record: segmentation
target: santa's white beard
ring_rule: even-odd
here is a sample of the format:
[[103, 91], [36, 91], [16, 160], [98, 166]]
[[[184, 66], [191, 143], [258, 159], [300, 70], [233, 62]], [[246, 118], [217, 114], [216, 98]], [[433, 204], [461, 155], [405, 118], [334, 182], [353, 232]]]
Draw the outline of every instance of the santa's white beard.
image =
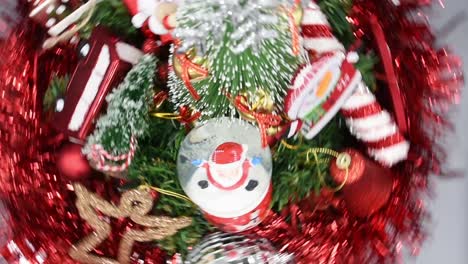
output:
[[216, 167], [211, 167], [209, 168], [212, 176], [215, 181], [221, 185], [225, 187], [229, 187], [236, 184], [241, 178], [243, 173], [242, 165], [225, 167], [221, 165], [217, 165]]

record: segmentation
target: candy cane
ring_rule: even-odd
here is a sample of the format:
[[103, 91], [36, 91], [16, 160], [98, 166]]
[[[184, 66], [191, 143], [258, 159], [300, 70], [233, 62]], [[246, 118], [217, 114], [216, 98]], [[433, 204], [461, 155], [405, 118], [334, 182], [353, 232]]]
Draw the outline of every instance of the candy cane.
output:
[[[136, 151], [136, 139], [132, 135], [130, 143], [130, 149], [128, 153], [116, 156], [113, 155], [106, 151], [102, 146], [97, 144], [92, 146], [92, 151], [90, 155], [92, 159], [96, 164], [96, 169], [97, 169], [103, 172], [122, 172], [126, 170], [130, 165], [132, 161]], [[120, 165], [112, 165], [105, 162], [110, 161], [115, 162], [126, 161]]]
[[389, 167], [396, 163], [407, 158], [407, 154], [409, 150], [409, 144], [400, 132], [397, 126], [387, 111], [383, 110], [373, 94], [369, 92], [366, 86], [361, 82], [357, 90], [345, 103], [341, 109], [342, 115], [346, 118], [346, 122], [349, 128], [351, 133], [366, 144], [369, 155], [382, 164]]
[[[382, 164], [389, 167], [407, 158], [409, 148], [409, 144], [401, 133], [389, 113], [380, 106], [375, 97], [369, 90], [365, 84], [361, 81], [356, 90], [342, 106], [341, 111], [352, 134], [362, 141], [366, 144], [369, 155]], [[308, 7], [304, 9], [304, 15], [301, 27], [304, 47], [314, 56], [322, 56], [332, 54], [339, 52], [345, 52], [342, 44], [335, 38], [325, 15], [321, 12], [320, 8], [315, 2], [311, 2]]]
[[321, 11], [319, 6], [312, 1], [304, 10], [303, 18], [301, 24], [301, 34], [303, 38], [303, 44], [305, 49], [312, 53], [313, 56], [317, 55], [321, 55], [329, 53], [334, 53], [338, 51], [344, 52], [345, 50], [343, 45], [334, 37], [331, 26], [328, 22], [327, 18]]

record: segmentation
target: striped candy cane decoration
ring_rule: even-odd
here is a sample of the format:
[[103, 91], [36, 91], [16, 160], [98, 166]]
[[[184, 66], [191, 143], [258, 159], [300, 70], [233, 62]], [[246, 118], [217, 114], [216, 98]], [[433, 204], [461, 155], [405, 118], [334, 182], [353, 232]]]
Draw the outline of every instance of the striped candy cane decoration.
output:
[[[352, 134], [362, 141], [367, 146], [368, 154], [381, 164], [389, 167], [407, 158], [409, 148], [409, 144], [401, 133], [389, 113], [380, 106], [375, 97], [369, 90], [365, 84], [361, 81], [358, 86], [358, 88], [343, 105], [341, 111]], [[312, 0], [304, 11], [303, 21], [301, 25], [303, 38], [303, 45], [312, 55], [317, 57], [332, 54], [338, 52], [344, 52], [344, 47], [334, 36], [326, 17], [321, 11], [319, 6]]]
[[305, 49], [309, 51], [313, 57], [320, 56], [326, 54], [334, 53], [338, 51], [344, 52], [345, 50], [343, 45], [335, 38], [333, 34], [332, 29], [325, 15], [321, 11], [319, 6], [312, 1], [304, 10], [303, 18], [301, 24], [301, 34], [303, 38], [303, 44]]
[[345, 103], [341, 109], [341, 113], [346, 118], [346, 122], [351, 133], [357, 138], [366, 144], [369, 155], [383, 165], [390, 167], [396, 163], [406, 159], [409, 149], [409, 145], [388, 112], [382, 109], [375, 97], [361, 81], [357, 90]]
[[[116, 156], [113, 155], [106, 151], [102, 146], [97, 144], [92, 146], [92, 151], [90, 155], [92, 159], [96, 164], [96, 169], [103, 172], [111, 173], [115, 173], [122, 172], [128, 169], [132, 161], [135, 154], [136, 148], [137, 143], [135, 137], [131, 136], [130, 149], [128, 153]], [[117, 165], [106, 163], [109, 161], [115, 163], [124, 162], [123, 164]]]

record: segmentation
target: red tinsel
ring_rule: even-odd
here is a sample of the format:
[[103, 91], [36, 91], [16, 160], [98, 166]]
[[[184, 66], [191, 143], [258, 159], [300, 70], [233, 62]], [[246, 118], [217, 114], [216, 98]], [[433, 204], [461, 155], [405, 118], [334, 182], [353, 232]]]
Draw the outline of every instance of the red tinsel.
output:
[[[75, 196], [67, 179], [58, 176], [53, 153], [63, 139], [60, 135], [51, 134], [50, 130], [41, 120], [42, 95], [54, 75], [62, 75], [70, 72], [77, 65], [74, 46], [57, 47], [49, 51], [42, 51], [41, 44], [45, 35], [42, 29], [26, 19], [16, 25], [8, 23], [11, 27], [2, 31], [11, 33], [0, 41], [0, 195], [10, 212], [9, 227], [12, 231], [5, 244], [0, 244], [0, 254], [10, 263], [17, 263], [20, 259], [30, 261], [27, 263], [77, 263], [69, 258], [68, 251], [71, 245], [92, 231], [79, 216], [74, 204]], [[93, 191], [114, 202], [120, 195], [118, 190], [119, 182], [110, 182], [100, 178], [86, 183]], [[140, 245], [135, 245], [134, 263], [144, 260], [148, 263], [164, 263], [165, 253], [155, 247], [148, 248]], [[121, 233], [129, 223], [123, 219], [111, 224], [116, 231], [96, 254], [115, 256]], [[26, 5], [19, 4], [17, 10], [13, 4], [10, 11], [19, 16], [26, 14], [26, 10], [22, 10]], [[6, 214], [3, 208], [0, 214]]]
[[[404, 110], [408, 127], [407, 135], [411, 143], [410, 159], [394, 169], [395, 181], [393, 192], [387, 206], [369, 218], [358, 219], [351, 216], [340, 201], [327, 210], [316, 210], [314, 201], [306, 200], [299, 204], [289, 206], [283, 215], [272, 214], [268, 220], [254, 231], [282, 246], [280, 250], [294, 253], [300, 263], [391, 263], [400, 260], [402, 247], [409, 246], [410, 253], [416, 254], [425, 235], [422, 225], [427, 216], [421, 195], [428, 189], [428, 176], [432, 173], [441, 174], [441, 165], [444, 160], [444, 151], [438, 143], [438, 137], [449, 124], [443, 116], [449, 105], [458, 101], [459, 92], [463, 79], [460, 60], [444, 49], [435, 49], [434, 38], [426, 21], [421, 21], [410, 15], [421, 12], [420, 8], [429, 4], [429, 1], [403, 1], [397, 6], [392, 1], [372, 0], [355, 0], [349, 21], [355, 26], [356, 38], [365, 40], [377, 51], [383, 47], [388, 47], [397, 82], [405, 106]], [[377, 23], [385, 33], [385, 43], [374, 34], [373, 23]], [[299, 219], [300, 227], [289, 223], [294, 222], [283, 216]], [[392, 97], [384, 94], [380, 99]], [[326, 196], [320, 199], [331, 199]]]

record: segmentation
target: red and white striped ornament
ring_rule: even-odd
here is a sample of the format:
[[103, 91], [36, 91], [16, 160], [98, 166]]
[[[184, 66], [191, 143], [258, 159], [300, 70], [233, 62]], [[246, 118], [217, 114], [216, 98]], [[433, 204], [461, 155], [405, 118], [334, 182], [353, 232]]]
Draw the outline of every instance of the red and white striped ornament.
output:
[[[130, 143], [130, 148], [128, 153], [116, 156], [112, 155], [104, 149], [102, 145], [92, 145], [92, 151], [89, 156], [89, 157], [95, 164], [96, 169], [102, 172], [109, 173], [120, 173], [126, 171], [131, 164], [132, 161], [135, 154], [137, 145], [136, 138], [132, 136]], [[118, 162], [123, 162], [119, 166]]]
[[[368, 152], [374, 159], [383, 165], [387, 166], [391, 166], [407, 158], [409, 148], [409, 144], [399, 130], [398, 127], [388, 112], [382, 108], [373, 95], [361, 80], [356, 90], [343, 105], [341, 109], [342, 114], [346, 117], [348, 126], [352, 134], [362, 141], [367, 146]], [[304, 10], [303, 20], [301, 24], [304, 48], [309, 51], [313, 58], [339, 53], [345, 53], [344, 47], [334, 35], [326, 17], [315, 2], [312, 0]]]
[[326, 17], [322, 12], [319, 7], [316, 3], [312, 1], [304, 10], [303, 17], [301, 24], [301, 31], [303, 39], [303, 46], [313, 57], [337, 52], [339, 51], [344, 52], [345, 50], [343, 45], [335, 38], [333, 34], [332, 29]]
[[357, 90], [345, 103], [341, 109], [342, 115], [346, 118], [346, 122], [351, 133], [357, 138], [365, 143], [369, 155], [383, 165], [390, 167], [398, 162], [406, 159], [409, 149], [409, 144], [399, 130], [389, 113], [380, 106], [372, 92], [369, 92], [367, 87], [361, 82]]

